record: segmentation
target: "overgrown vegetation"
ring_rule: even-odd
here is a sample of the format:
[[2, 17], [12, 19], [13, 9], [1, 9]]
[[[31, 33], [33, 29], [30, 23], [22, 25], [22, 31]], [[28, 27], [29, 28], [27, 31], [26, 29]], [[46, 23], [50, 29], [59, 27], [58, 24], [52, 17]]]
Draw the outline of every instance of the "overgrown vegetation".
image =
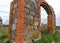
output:
[[0, 33], [0, 43], [7, 43], [8, 39], [8, 27], [2, 27], [2, 31]]
[[42, 29], [41, 31], [42, 35], [42, 39], [36, 41], [33, 43], [60, 43], [60, 27], [58, 25], [56, 28], [56, 33], [54, 34], [49, 34], [47, 33], [47, 29]]
[[[32, 42], [35, 43], [50, 43], [55, 42], [56, 43], [60, 43], [60, 27], [58, 25], [56, 28], [56, 33], [54, 34], [49, 34], [47, 33], [47, 29], [43, 29], [41, 30], [42, 34], [42, 39]], [[6, 41], [9, 41], [8, 36], [8, 27], [3, 27], [2, 29], [2, 33], [0, 33], [0, 43], [9, 43]]]

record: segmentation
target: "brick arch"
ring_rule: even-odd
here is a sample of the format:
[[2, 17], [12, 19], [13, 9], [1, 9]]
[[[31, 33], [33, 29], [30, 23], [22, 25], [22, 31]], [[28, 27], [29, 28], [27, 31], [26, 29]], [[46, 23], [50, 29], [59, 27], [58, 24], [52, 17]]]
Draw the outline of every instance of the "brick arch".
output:
[[52, 13], [50, 6], [45, 2], [43, 2], [39, 5], [42, 6], [44, 8], [47, 13], [48, 14]]
[[56, 26], [55, 21], [55, 15], [53, 9], [46, 1], [42, 0], [43, 1], [39, 0], [38, 1], [38, 13], [40, 16], [40, 24], [41, 22], [41, 16], [40, 11], [41, 13], [41, 7], [40, 9], [41, 5], [45, 10], [47, 12], [48, 16], [47, 18], [48, 18], [47, 22], [48, 21], [47, 25], [48, 23], [48, 32], [50, 33], [54, 33], [55, 31], [55, 24]]

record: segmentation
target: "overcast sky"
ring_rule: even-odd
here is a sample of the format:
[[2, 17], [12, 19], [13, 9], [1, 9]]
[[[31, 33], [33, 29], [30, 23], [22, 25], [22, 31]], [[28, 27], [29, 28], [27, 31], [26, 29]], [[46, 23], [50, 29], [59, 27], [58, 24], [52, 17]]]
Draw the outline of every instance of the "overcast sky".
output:
[[[3, 20], [3, 24], [8, 24], [9, 20], [9, 16], [10, 8], [10, 2], [13, 0], [0, 0], [0, 16]], [[60, 5], [60, 0], [46, 0], [54, 9], [56, 16], [56, 25], [60, 25], [60, 8], [59, 3]], [[43, 9], [42, 7], [42, 21], [45, 22], [46, 22], [46, 18], [47, 14], [46, 13]]]

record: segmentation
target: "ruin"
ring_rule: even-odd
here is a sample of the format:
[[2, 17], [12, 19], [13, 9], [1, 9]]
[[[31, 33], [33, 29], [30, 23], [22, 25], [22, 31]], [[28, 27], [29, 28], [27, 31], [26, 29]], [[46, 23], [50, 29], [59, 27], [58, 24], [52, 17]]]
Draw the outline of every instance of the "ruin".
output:
[[41, 13], [41, 7], [40, 9], [41, 5], [46, 11], [48, 15], [48, 21], [47, 19], [48, 23], [48, 32], [50, 33], [54, 33], [55, 31], [56, 22], [55, 21], [55, 14], [52, 7], [44, 0], [13, 0], [13, 2], [11, 2], [10, 11], [10, 15], [9, 24], [9, 28], [7, 29], [9, 29], [8, 33], [9, 31], [8, 35], [10, 40], [10, 43], [32, 43], [32, 40], [39, 39], [41, 39], [41, 35], [42, 35], [40, 31], [41, 27], [40, 29], [41, 20], [41, 16], [40, 11]]
[[0, 32], [2, 32], [2, 20], [0, 16]]
[[2, 26], [2, 20], [0, 16], [0, 29]]

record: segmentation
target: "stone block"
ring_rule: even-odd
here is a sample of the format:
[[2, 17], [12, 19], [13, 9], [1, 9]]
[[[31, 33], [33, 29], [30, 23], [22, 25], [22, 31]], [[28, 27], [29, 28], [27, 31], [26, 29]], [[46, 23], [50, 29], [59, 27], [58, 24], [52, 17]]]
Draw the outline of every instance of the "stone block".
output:
[[37, 30], [38, 29], [38, 25], [36, 26], [34, 26], [34, 30]]
[[13, 21], [12, 25], [11, 34], [15, 36], [16, 32], [16, 23], [13, 23], [16, 21]]
[[36, 3], [38, 3], [38, 0], [35, 0]]
[[12, 24], [12, 30], [15, 30], [16, 28], [16, 24]]
[[14, 8], [17, 8], [17, 3], [15, 3], [14, 6]]
[[28, 24], [29, 18], [28, 21], [26, 17], [24, 20], [25, 25], [29, 25]]
[[30, 4], [27, 4], [26, 7], [27, 8], [31, 9], [31, 8]]
[[34, 26], [34, 20], [30, 19], [32, 20], [29, 20], [29, 24], [33, 26]]
[[39, 25], [38, 24], [38, 21], [33, 21], [35, 22], [34, 25], [35, 26]]
[[11, 33], [14, 38], [16, 34], [16, 30], [11, 30]]
[[31, 28], [34, 28], [32, 25]]
[[38, 13], [35, 13], [35, 16], [38, 17]]
[[34, 7], [33, 11], [36, 13], [38, 13], [38, 10]]
[[31, 16], [31, 19], [33, 19], [33, 16]]
[[14, 8], [13, 10], [13, 14], [17, 14], [18, 8]]
[[33, 7], [35, 6], [35, 5], [32, 1], [30, 5]]
[[37, 12], [38, 10], [38, 8], [36, 4], [34, 7], [36, 10]]
[[26, 17], [27, 19], [31, 19], [31, 15], [29, 14], [27, 14]]
[[30, 15], [35, 16], [35, 12], [34, 11], [30, 11]]
[[31, 25], [27, 24], [27, 27], [25, 28], [30, 29], [31, 27]]
[[32, 27], [31, 29], [30, 27], [29, 32], [33, 32], [34, 31]]
[[31, 8], [32, 12], [34, 9], [34, 7], [32, 5]]
[[32, 0], [26, 0], [27, 5], [29, 3], [30, 5], [31, 1]]
[[28, 31], [29, 33], [28, 29], [25, 29], [24, 32], [24, 36], [28, 36]]
[[38, 17], [35, 16], [34, 19], [36, 21], [38, 21]]
[[29, 14], [30, 10], [29, 12], [29, 8], [25, 8], [25, 12]]
[[16, 17], [14, 23], [17, 24], [18, 23], [18, 19]]

